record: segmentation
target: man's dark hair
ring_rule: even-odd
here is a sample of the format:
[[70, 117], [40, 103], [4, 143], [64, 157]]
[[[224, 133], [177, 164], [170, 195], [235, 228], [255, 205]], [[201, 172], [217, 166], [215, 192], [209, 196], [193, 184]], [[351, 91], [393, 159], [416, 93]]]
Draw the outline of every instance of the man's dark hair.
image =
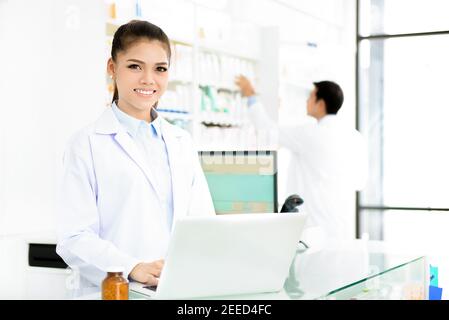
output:
[[322, 81], [318, 82], [313, 83], [316, 88], [316, 99], [317, 101], [321, 99], [324, 100], [327, 114], [337, 114], [343, 103], [344, 99], [343, 91], [339, 85], [334, 82], [330, 81]]

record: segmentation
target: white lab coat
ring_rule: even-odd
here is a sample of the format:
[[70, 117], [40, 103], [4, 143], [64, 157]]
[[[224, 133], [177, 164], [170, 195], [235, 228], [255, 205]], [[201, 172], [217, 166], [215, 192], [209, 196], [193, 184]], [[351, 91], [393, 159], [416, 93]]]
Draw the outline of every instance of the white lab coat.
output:
[[[154, 261], [165, 257], [170, 236], [170, 232], [160, 198], [151, 171], [132, 139], [118, 121], [109, 107], [95, 123], [81, 130], [70, 140], [64, 156], [64, 167], [58, 216], [58, 237], [57, 252], [72, 269], [80, 273], [79, 290], [75, 290], [75, 295], [81, 295], [97, 290], [105, 276], [106, 269], [111, 266], [119, 266], [124, 267], [126, 278], [137, 263]], [[191, 138], [187, 132], [161, 119], [161, 132], [166, 144], [169, 159], [172, 181], [174, 214], [173, 221], [180, 217], [188, 215], [211, 215], [215, 214], [209, 190]], [[78, 281], [73, 281], [76, 288]]]
[[367, 178], [367, 152], [364, 140], [360, 133], [352, 128], [344, 127], [337, 115], [327, 115], [316, 123], [288, 127], [278, 126], [267, 115], [262, 104], [256, 103], [249, 108], [249, 114], [250, 118], [258, 130], [269, 130], [273, 139], [278, 141], [280, 147], [286, 147], [291, 153], [291, 160], [288, 175], [287, 188], [288, 194], [298, 193], [303, 199], [304, 203], [299, 209], [309, 215], [305, 228], [314, 228], [320, 242], [336, 239], [352, 239], [355, 235], [354, 213], [355, 201], [355, 192], [363, 187]]

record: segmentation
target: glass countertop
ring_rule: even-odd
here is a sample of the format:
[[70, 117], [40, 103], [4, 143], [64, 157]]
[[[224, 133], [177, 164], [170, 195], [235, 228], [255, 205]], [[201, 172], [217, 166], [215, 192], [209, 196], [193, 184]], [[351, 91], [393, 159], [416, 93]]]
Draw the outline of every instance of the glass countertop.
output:
[[[309, 249], [304, 251], [298, 250], [289, 271], [289, 275], [284, 285], [283, 293], [291, 299], [347, 299], [364, 297], [373, 299], [386, 298], [400, 299], [413, 297], [405, 291], [408, 285], [413, 292], [417, 286], [421, 291], [419, 297], [425, 298], [425, 284], [427, 272], [426, 260], [424, 256], [419, 254], [413, 255], [390, 251], [388, 247], [382, 242], [371, 242], [359, 240], [349, 242], [333, 244], [329, 247], [314, 251]], [[401, 292], [385, 292], [386, 288], [394, 289], [394, 285]]]
[[[305, 250], [299, 245], [289, 270], [289, 273], [281, 292], [246, 295], [212, 297], [206, 299], [270, 299], [274, 300], [281, 299], [414, 299], [427, 299], [427, 271], [428, 267], [425, 256], [418, 254], [407, 254], [392, 250], [385, 243], [378, 241], [353, 240], [345, 242], [333, 243], [321, 249], [309, 249]], [[130, 299], [142, 299], [144, 296], [131, 292]]]

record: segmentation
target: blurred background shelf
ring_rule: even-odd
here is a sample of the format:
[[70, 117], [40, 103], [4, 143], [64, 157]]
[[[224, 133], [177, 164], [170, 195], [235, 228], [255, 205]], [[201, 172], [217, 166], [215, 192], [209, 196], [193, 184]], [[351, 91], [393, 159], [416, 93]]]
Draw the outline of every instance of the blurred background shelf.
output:
[[171, 119], [187, 120], [191, 120], [193, 119], [192, 114], [189, 113], [185, 111], [174, 110], [168, 109], [162, 109], [158, 108], [157, 110], [159, 114], [163, 116], [164, 118]]

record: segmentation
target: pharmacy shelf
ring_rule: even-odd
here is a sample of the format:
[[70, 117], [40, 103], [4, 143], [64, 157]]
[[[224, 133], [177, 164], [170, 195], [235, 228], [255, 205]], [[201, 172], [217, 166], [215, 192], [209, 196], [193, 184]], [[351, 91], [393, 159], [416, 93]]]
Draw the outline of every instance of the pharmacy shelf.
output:
[[237, 121], [229, 121], [216, 119], [210, 120], [212, 119], [203, 119], [201, 122], [201, 124], [207, 127], [212, 127], [231, 128], [238, 128], [242, 126], [241, 122]]
[[207, 127], [215, 127], [232, 128], [236, 128], [241, 127], [243, 123], [240, 119], [236, 119], [232, 117], [232, 115], [226, 112], [219, 112], [205, 111], [200, 112], [198, 117], [201, 124]]
[[212, 127], [225, 128], [239, 128], [240, 126], [234, 124], [223, 122], [225, 123], [219, 122], [212, 122], [202, 121], [201, 124], [208, 128]]
[[158, 113], [160, 113], [163, 117], [167, 119], [180, 120], [184, 120], [189, 121], [193, 119], [192, 114], [188, 112], [184, 111], [181, 111], [177, 109], [157, 109]]
[[231, 50], [227, 47], [214, 45], [212, 44], [199, 44], [198, 48], [199, 48], [200, 51], [210, 53], [216, 54], [223, 55], [230, 57], [241, 59], [256, 63], [259, 63], [260, 59], [258, 56], [254, 56], [247, 53], [240, 52]]
[[170, 41], [172, 45], [180, 45], [189, 47], [193, 47], [193, 42], [189, 40], [177, 38], [170, 37]]
[[106, 22], [106, 36], [112, 40], [114, 34], [121, 24], [117, 21], [109, 18]]
[[[203, 88], [207, 86], [215, 88], [218, 91], [225, 91], [235, 93], [239, 93], [240, 91], [236, 85], [232, 85], [232, 86], [225, 84], [216, 83], [204, 82], [200, 82], [198, 85], [199, 88]], [[171, 84], [175, 85], [179, 84], [180, 85], [191, 85], [195, 83], [192, 79], [188, 79], [170, 78], [169, 81], [169, 85]]]
[[240, 93], [240, 90], [236, 87], [238, 86], [232, 86], [224, 84], [212, 83], [206, 83], [202, 82], [204, 83], [199, 83], [199, 88], [203, 88], [207, 86], [211, 87], [217, 90], [218, 91], [224, 91], [234, 93]]
[[176, 84], [187, 85], [191, 85], [193, 84], [193, 80], [191, 79], [172, 78], [169, 78], [169, 84]]

